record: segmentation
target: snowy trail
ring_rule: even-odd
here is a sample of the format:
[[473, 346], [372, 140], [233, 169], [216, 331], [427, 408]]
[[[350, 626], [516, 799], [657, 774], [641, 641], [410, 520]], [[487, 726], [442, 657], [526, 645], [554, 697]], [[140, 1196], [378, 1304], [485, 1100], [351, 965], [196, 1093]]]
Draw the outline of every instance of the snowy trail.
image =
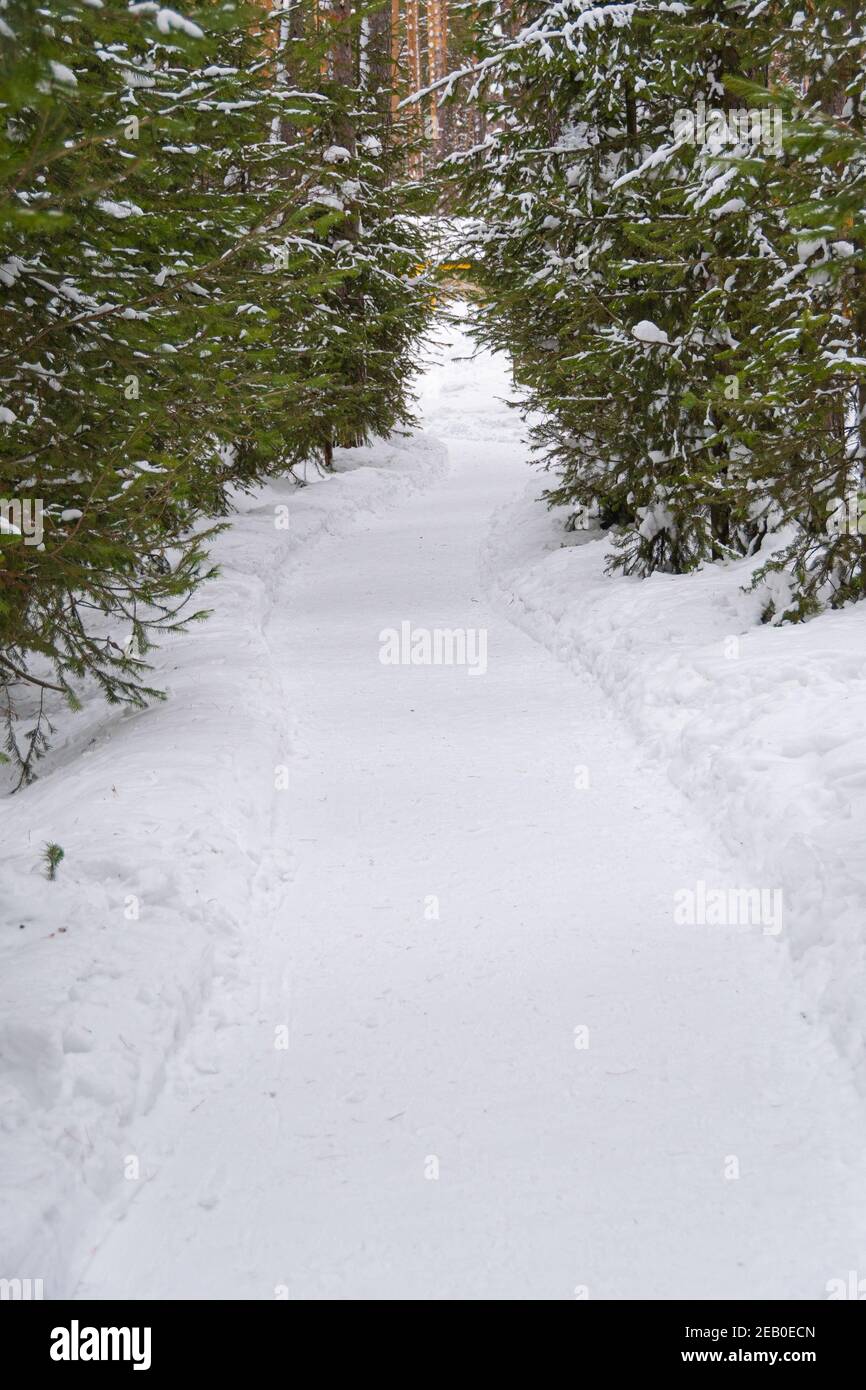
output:
[[[193, 1033], [165, 1093], [131, 1140], [143, 1175], [125, 1218], [96, 1233], [79, 1297], [571, 1298], [576, 1297], [824, 1297], [827, 1281], [862, 1266], [866, 1243], [861, 1171], [866, 1125], [847, 1072], [820, 1031], [806, 1023], [783, 945], [758, 930], [673, 925], [673, 892], [698, 881], [736, 886], [743, 880], [608, 709], [594, 684], [571, 674], [486, 602], [477, 562], [494, 511], [526, 486], [526, 463], [513, 418], [493, 398], [506, 382], [495, 362], [436, 368], [424, 388], [428, 427], [448, 438], [451, 475], [355, 534], [320, 545], [287, 587], [266, 635], [300, 724], [287, 790], [273, 792], [273, 845], [265, 850], [244, 950]], [[378, 634], [405, 621], [416, 627], [487, 629], [489, 671], [381, 665]], [[588, 767], [590, 788], [575, 788], [574, 766]], [[297, 864], [290, 883], [280, 877], [290, 850]], [[274, 1045], [286, 1025], [289, 1048]]]

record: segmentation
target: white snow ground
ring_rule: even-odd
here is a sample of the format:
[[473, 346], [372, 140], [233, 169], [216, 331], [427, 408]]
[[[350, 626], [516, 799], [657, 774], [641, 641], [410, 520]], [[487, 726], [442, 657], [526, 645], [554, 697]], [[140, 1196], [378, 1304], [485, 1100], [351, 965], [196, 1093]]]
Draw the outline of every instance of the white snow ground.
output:
[[849, 1058], [866, 1095], [866, 857], [863, 852], [866, 817], [866, 612], [858, 605], [802, 625], [771, 628], [760, 624], [760, 595], [747, 592], [758, 558], [705, 569], [689, 576], [654, 575], [646, 581], [605, 574], [609, 543], [597, 533], [563, 533], [564, 517], [537, 505], [538, 483], [499, 512], [486, 542], [483, 569], [489, 585], [513, 620], [572, 666], [591, 672], [657, 764], [663, 767], [745, 868], [747, 883], [781, 888], [784, 898], [784, 938], [809, 993], [809, 1010], [827, 1022], [837, 1047]]
[[[670, 780], [696, 748], [698, 800], [713, 801], [709, 725], [721, 746], [773, 734], [772, 710], [794, 704], [765, 632], [753, 634], [756, 707], [742, 705], [742, 678], [715, 685], [722, 709], [663, 675], [663, 658], [706, 659], [665, 645], [677, 609], [618, 583], [595, 584], [603, 544], [560, 550], [554, 521], [526, 498], [526, 456], [501, 363], [457, 360], [470, 349], [458, 335], [424, 383], [425, 425], [448, 443], [449, 472], [432, 444], [377, 448], [362, 467], [298, 492], [269, 488], [219, 544], [224, 571], [209, 625], [164, 654], [173, 698], [148, 714], [72, 724], [42, 783], [2, 806], [7, 892], [0, 1054], [4, 1163], [4, 1276], [45, 1277], [47, 1296], [146, 1297], [818, 1297], [866, 1257], [862, 1172], [866, 1122], [849, 1063], [838, 1053], [785, 944], [759, 927], [676, 925], [673, 894], [694, 886], [776, 885], [716, 833]], [[379, 633], [399, 626], [485, 630], [489, 668], [382, 665]], [[765, 795], [736, 782], [723, 809], [769, 846], [779, 797], [796, 792], [772, 758], [764, 767]], [[594, 677], [557, 661], [509, 620], [514, 615], [570, 658], [584, 653], [630, 716], [649, 697], [655, 735], [637, 742]], [[68, 852], [55, 884], [38, 877], [38, 850], [52, 838]], [[292, 530], [275, 530], [274, 503], [289, 498]], [[591, 605], [570, 589], [584, 574], [595, 586]], [[841, 823], [837, 802], [813, 810]]]

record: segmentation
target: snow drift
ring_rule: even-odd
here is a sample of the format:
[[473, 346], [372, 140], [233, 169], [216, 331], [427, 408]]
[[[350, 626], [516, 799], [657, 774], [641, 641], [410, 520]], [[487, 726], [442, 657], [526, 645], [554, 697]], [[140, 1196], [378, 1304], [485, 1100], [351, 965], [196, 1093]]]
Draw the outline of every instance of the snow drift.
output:
[[866, 608], [829, 613], [801, 626], [771, 627], [760, 624], [758, 597], [744, 593], [756, 561], [745, 560], [678, 577], [659, 573], [643, 580], [603, 573], [610, 542], [599, 532], [565, 532], [566, 511], [548, 511], [538, 499], [538, 481], [496, 517], [483, 559], [487, 584], [515, 621], [563, 660], [590, 670], [639, 735], [648, 753], [698, 805], [739, 860], [752, 866], [756, 883], [782, 887], [785, 909], [784, 939], [804, 973], [815, 1005], [866, 1087], [866, 865], [862, 852], [862, 827], [866, 813]]

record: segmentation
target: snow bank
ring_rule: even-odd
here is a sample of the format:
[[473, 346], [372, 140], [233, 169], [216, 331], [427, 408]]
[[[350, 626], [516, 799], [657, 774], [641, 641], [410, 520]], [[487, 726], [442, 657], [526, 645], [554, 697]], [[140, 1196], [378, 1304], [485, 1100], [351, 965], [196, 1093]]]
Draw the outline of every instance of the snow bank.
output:
[[[0, 851], [4, 866], [4, 910], [0, 941], [0, 1085], [2, 1277], [43, 1278], [46, 1298], [68, 1294], [80, 1262], [82, 1232], [98, 1207], [124, 1206], [136, 1168], [125, 1137], [132, 1120], [149, 1109], [163, 1086], [169, 1064], [218, 978], [232, 972], [241, 937], [266, 905], [274, 884], [259, 872], [264, 858], [290, 876], [290, 850], [270, 842], [275, 769], [287, 760], [292, 738], [292, 712], [267, 640], [269, 614], [286, 596], [286, 577], [315, 543], [346, 533], [444, 471], [444, 450], [436, 441], [417, 435], [337, 454], [335, 474], [298, 489], [283, 479], [240, 501], [233, 527], [213, 547], [223, 575], [204, 592], [211, 620], [157, 652], [154, 683], [168, 690], [168, 700], [141, 713], [110, 709], [94, 696], [77, 717], [58, 711], [58, 735], [37, 784], [0, 803]], [[55, 882], [46, 879], [39, 856], [49, 840], [66, 851]]]
[[537, 479], [524, 498], [497, 515], [483, 559], [488, 588], [519, 625], [566, 662], [590, 671], [638, 733], [648, 753], [699, 806], [734, 854], [753, 872], [753, 885], [783, 888], [785, 939], [803, 972], [816, 1007], [866, 1087], [866, 858], [863, 854], [863, 827], [866, 822], [866, 605], [823, 616], [802, 626], [777, 628], [760, 625], [757, 599], [742, 592], [755, 563], [747, 560], [681, 577], [656, 574], [647, 581], [603, 574], [609, 541], [597, 533], [565, 533], [563, 512], [548, 512], [538, 498]]

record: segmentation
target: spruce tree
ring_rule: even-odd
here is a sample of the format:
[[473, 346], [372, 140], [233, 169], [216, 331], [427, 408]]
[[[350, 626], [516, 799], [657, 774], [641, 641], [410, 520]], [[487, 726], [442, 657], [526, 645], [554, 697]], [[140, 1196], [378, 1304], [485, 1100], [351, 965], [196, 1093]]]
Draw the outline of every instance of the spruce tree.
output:
[[775, 108], [782, 116], [784, 158], [773, 163], [742, 162], [730, 189], [761, 230], [768, 273], [760, 298], [752, 294], [750, 314], [740, 328], [747, 399], [757, 426], [751, 466], [753, 490], [768, 498], [785, 528], [785, 545], [760, 571], [756, 580], [765, 597], [765, 615], [775, 621], [803, 619], [827, 605], [835, 607], [864, 596], [864, 415], [866, 411], [866, 239], [865, 235], [866, 151], [863, 122], [865, 45], [858, 10], [818, 2], [806, 12], [792, 4], [777, 7], [774, 32], [766, 47], [766, 82], [730, 84], [749, 104]]
[[[41, 544], [31, 544], [11, 531], [3, 542], [0, 641], [8, 749], [28, 775], [45, 739], [44, 694], [59, 690], [74, 706], [78, 682], [90, 676], [109, 700], [139, 702], [157, 693], [147, 685], [145, 657], [155, 630], [177, 630], [196, 617], [188, 602], [208, 570], [198, 517], [224, 512], [227, 485], [256, 473], [257, 450], [236, 426], [238, 399], [250, 398], [269, 365], [258, 327], [257, 289], [263, 284], [264, 232], [286, 200], [280, 184], [261, 170], [262, 135], [272, 101], [250, 11], [219, 3], [205, 6], [207, 27], [156, 5], [52, 3], [36, 8], [20, 2], [5, 7], [2, 80], [4, 120], [0, 141], [0, 206], [3, 218], [3, 345], [0, 357], [2, 495], [13, 509], [23, 503], [41, 508]], [[18, 731], [16, 697], [29, 688], [39, 693], [40, 706], [23, 740]]]
[[302, 10], [282, 36], [281, 66], [294, 84], [317, 93], [315, 126], [305, 133], [302, 187], [312, 221], [313, 243], [334, 277], [307, 323], [300, 330], [295, 359], [307, 386], [298, 416], [305, 422], [295, 441], [294, 459], [315, 457], [329, 467], [336, 447], [352, 447], [412, 422], [411, 393], [418, 344], [430, 321], [430, 294], [425, 275], [425, 231], [420, 215], [431, 202], [424, 188], [407, 178], [408, 118], [394, 110], [391, 13], [387, 0], [357, 6], [337, 0], [318, 6], [318, 25], [313, 5]]

